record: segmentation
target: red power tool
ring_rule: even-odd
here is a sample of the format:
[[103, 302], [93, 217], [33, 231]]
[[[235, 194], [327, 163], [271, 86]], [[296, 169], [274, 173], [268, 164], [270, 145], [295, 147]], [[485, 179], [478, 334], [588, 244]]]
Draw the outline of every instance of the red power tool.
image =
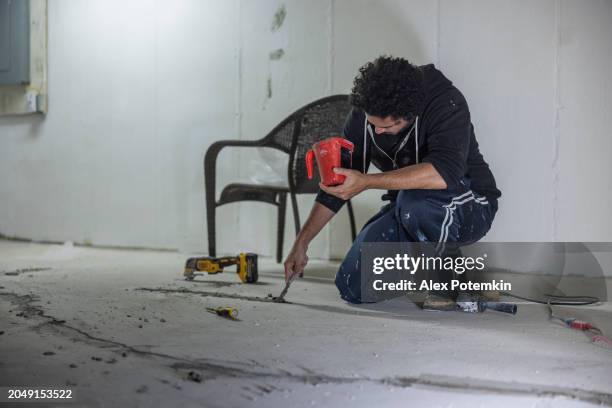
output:
[[306, 153], [306, 163], [308, 175], [308, 179], [313, 179], [313, 160], [316, 156], [317, 165], [322, 183], [327, 186], [339, 185], [343, 183], [345, 179], [344, 175], [334, 173], [333, 169], [337, 167], [350, 168], [352, 160], [352, 155], [354, 148], [353, 143], [341, 137], [333, 137], [321, 141], [314, 144], [311, 150]]

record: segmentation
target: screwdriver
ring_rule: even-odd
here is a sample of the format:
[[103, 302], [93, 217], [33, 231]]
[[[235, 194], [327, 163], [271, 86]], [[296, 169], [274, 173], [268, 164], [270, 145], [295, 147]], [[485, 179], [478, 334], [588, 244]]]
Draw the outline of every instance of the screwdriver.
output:
[[205, 308], [211, 313], [217, 314], [219, 316], [227, 318], [233, 320], [237, 320], [238, 312], [239, 311], [235, 308], [231, 307], [220, 307], [214, 308], [209, 307]]
[[302, 275], [303, 274], [295, 273], [286, 283], [286, 284], [283, 290], [278, 297], [274, 298], [272, 302], [279, 303], [284, 303], [286, 302], [284, 298], [287, 293], [290, 286], [292, 282], [298, 275]]

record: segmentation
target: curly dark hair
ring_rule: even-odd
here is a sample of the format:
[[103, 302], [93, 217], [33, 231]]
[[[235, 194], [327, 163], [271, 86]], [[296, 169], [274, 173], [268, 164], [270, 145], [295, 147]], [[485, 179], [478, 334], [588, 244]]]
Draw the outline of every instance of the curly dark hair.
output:
[[421, 69], [402, 58], [397, 58], [383, 55], [371, 62], [366, 63], [359, 69], [359, 73], [354, 80], [350, 101], [353, 106], [364, 110], [367, 114], [383, 118], [390, 116], [396, 119], [402, 118], [411, 119], [418, 113], [424, 101], [425, 97], [423, 82], [423, 75]]

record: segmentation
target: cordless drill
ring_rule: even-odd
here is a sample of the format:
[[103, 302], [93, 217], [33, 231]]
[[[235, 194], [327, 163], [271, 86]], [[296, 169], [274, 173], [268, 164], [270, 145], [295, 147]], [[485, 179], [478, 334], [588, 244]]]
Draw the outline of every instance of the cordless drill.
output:
[[211, 274], [222, 273], [225, 267], [233, 265], [237, 265], [237, 272], [240, 278], [243, 283], [255, 283], [258, 279], [257, 254], [251, 253], [241, 253], [237, 256], [233, 257], [200, 257], [190, 258], [186, 261], [184, 275], [187, 280], [193, 280], [195, 276], [199, 272], [204, 272]]

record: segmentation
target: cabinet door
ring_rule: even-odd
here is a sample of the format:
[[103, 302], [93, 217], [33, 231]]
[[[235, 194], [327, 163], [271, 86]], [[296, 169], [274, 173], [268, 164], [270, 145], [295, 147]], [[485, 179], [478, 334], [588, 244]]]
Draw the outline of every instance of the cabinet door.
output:
[[29, 29], [29, 0], [0, 0], [0, 85], [15, 85], [28, 84], [30, 81], [30, 71], [29, 66], [30, 52]]

